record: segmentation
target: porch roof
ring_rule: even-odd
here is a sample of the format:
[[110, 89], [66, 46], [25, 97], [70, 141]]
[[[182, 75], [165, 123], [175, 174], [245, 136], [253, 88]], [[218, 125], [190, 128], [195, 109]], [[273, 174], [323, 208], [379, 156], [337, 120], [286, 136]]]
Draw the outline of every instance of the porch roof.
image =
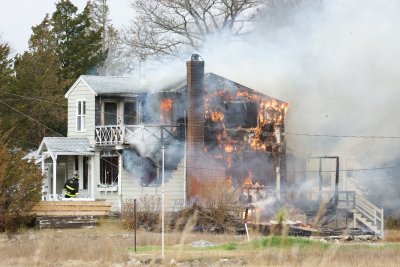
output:
[[71, 137], [44, 137], [39, 147], [38, 151], [38, 155], [42, 155], [46, 151], [47, 151], [54, 155], [94, 155], [94, 148], [90, 144], [87, 138]]

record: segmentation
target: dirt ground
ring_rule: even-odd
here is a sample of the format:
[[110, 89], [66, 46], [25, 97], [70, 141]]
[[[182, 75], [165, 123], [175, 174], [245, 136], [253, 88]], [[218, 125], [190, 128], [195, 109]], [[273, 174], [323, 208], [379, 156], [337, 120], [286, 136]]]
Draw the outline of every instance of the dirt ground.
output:
[[[349, 242], [336, 241], [332, 242], [311, 240], [306, 238], [276, 237], [266, 237], [250, 232], [251, 242], [245, 237], [232, 234], [210, 234], [185, 232], [171, 232], [165, 235], [165, 259], [161, 260], [161, 234], [141, 231], [137, 235], [137, 252], [134, 251], [134, 236], [132, 231], [122, 230], [118, 223], [107, 223], [96, 227], [85, 229], [44, 230], [37, 231], [31, 230], [22, 231], [14, 235], [0, 234], [0, 266], [145, 266], [292, 266], [399, 266], [400, 260], [400, 235], [398, 231], [387, 232], [385, 241]], [[215, 245], [211, 247], [192, 247], [194, 241], [208, 241], [199, 243]]]

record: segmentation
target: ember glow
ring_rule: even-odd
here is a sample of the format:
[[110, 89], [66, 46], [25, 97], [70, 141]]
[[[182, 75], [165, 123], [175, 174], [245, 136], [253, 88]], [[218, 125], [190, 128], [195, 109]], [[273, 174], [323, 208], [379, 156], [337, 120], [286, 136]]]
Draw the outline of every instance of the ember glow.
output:
[[161, 110], [167, 111], [171, 111], [173, 106], [174, 101], [172, 99], [168, 98], [161, 100]]
[[288, 104], [264, 95], [243, 86], [236, 84], [229, 85], [216, 83], [206, 87], [205, 100], [205, 152], [226, 167], [226, 180], [234, 187], [241, 188], [250, 199], [254, 199], [248, 191], [255, 189], [256, 191], [265, 188], [265, 183], [274, 186], [277, 167], [285, 152], [284, 123]]
[[214, 112], [216, 111], [212, 112], [211, 113], [211, 120], [214, 122], [222, 122], [224, 118], [224, 113], [220, 112]]
[[160, 115], [160, 121], [166, 124], [170, 124], [172, 119], [173, 114], [172, 113], [174, 101], [170, 98], [166, 98], [161, 100], [160, 109], [161, 110]]

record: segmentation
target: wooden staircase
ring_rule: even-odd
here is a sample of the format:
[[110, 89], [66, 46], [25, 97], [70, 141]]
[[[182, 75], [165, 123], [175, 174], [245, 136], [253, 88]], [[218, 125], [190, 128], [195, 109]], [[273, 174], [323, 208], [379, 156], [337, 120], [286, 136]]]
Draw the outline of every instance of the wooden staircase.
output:
[[378, 236], [383, 239], [384, 237], [384, 210], [378, 207], [368, 200], [363, 194], [362, 190], [360, 190], [358, 186], [356, 186], [352, 179], [347, 179], [347, 187], [351, 191], [340, 191], [339, 196], [339, 204], [338, 208], [347, 210], [353, 214], [353, 227], [356, 227], [358, 223], [367, 228], [373, 232]]
[[36, 225], [38, 229], [51, 228], [76, 228], [96, 225], [98, 217], [109, 216], [111, 209], [111, 204], [104, 201], [77, 201], [42, 201], [32, 208], [31, 214], [36, 215]]
[[360, 223], [372, 230], [375, 234], [381, 238], [384, 238], [384, 211], [376, 206], [360, 194], [356, 193], [355, 204], [356, 209], [353, 213], [354, 226], [355, 224]]

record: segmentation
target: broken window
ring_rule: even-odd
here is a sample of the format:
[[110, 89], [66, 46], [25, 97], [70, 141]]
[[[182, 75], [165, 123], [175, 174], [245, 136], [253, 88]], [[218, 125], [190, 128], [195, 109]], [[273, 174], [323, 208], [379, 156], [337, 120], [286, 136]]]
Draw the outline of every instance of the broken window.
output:
[[243, 128], [250, 128], [257, 127], [258, 104], [257, 103], [238, 101], [236, 102], [232, 102], [226, 103], [226, 110], [224, 115], [225, 126], [228, 128], [235, 128], [240, 126]]
[[161, 123], [165, 125], [171, 125], [174, 121], [174, 100], [173, 100], [170, 98], [166, 98], [161, 100]]
[[117, 102], [115, 101], [107, 101], [105, 102], [104, 103], [104, 108], [103, 112], [104, 120], [104, 125], [117, 125]]
[[100, 159], [100, 183], [103, 185], [109, 185], [116, 186], [118, 183], [118, 171], [119, 173], [118, 166], [118, 156], [102, 156]]
[[138, 106], [136, 101], [126, 101], [124, 104], [124, 124], [127, 125], [134, 125], [138, 124], [138, 117], [137, 106]]

